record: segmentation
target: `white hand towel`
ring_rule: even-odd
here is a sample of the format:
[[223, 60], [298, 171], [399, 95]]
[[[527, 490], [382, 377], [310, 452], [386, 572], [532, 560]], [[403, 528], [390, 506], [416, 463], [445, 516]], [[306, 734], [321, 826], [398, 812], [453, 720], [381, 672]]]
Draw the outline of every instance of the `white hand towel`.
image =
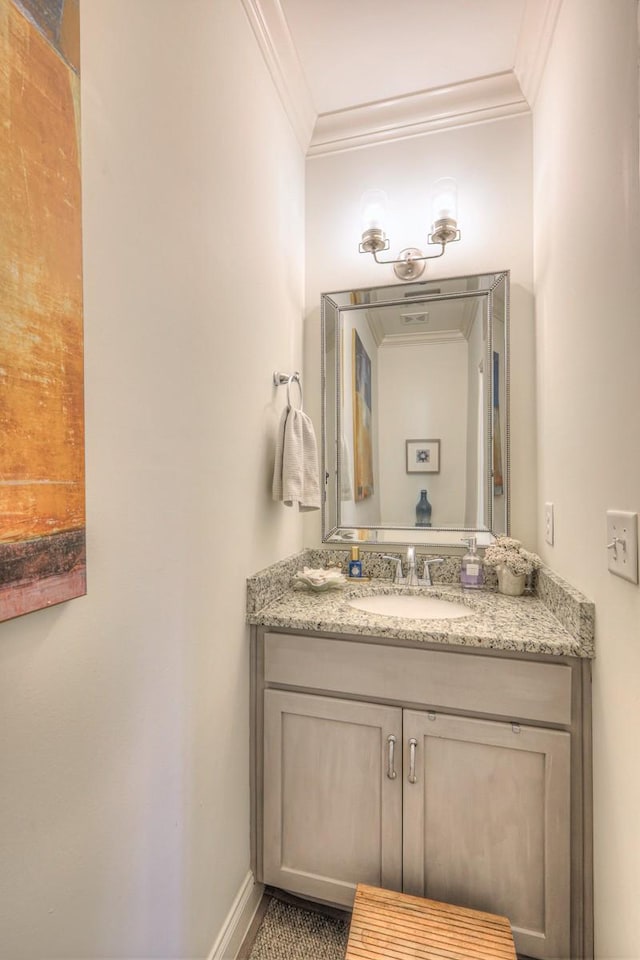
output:
[[282, 501], [290, 506], [297, 502], [301, 511], [320, 509], [320, 493], [317, 446], [313, 426], [310, 419], [302, 410], [288, 407], [283, 412], [278, 429], [276, 440], [276, 450], [272, 491], [273, 499]]
[[272, 498], [276, 501], [283, 501], [283, 468], [284, 438], [286, 422], [291, 408], [287, 406], [283, 410], [277, 429], [274, 467], [272, 487]]

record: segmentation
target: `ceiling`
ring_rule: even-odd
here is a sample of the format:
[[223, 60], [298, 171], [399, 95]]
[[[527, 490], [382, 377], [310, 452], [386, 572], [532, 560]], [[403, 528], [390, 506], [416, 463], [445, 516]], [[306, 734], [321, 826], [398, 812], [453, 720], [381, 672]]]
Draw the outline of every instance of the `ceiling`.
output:
[[396, 0], [392, 3], [387, 0], [279, 0], [317, 113], [322, 114], [513, 70], [526, 0]]
[[310, 155], [340, 151], [372, 143], [528, 112], [535, 96], [562, 0], [339, 0], [242, 0], [265, 60], [302, 147]]
[[471, 276], [437, 280], [433, 282], [412, 283], [374, 288], [367, 291], [367, 300], [371, 305], [366, 313], [371, 331], [378, 346], [402, 345], [412, 342], [450, 342], [456, 340], [468, 340], [480, 306], [486, 302], [486, 294], [475, 297], [465, 295], [478, 289], [480, 278]]

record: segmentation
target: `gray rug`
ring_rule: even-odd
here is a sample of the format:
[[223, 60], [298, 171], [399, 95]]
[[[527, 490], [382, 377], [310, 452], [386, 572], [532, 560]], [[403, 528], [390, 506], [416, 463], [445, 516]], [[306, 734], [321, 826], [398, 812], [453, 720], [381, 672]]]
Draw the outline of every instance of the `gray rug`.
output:
[[272, 898], [258, 931], [248, 960], [344, 960], [349, 930], [349, 921], [336, 919], [314, 912], [304, 910]]

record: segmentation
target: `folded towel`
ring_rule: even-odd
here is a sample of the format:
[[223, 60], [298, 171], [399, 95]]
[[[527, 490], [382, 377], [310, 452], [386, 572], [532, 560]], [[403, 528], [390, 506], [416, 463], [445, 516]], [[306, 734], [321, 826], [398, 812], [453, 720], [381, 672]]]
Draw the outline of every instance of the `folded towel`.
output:
[[318, 460], [316, 439], [311, 419], [300, 409], [287, 407], [283, 412], [278, 429], [276, 440], [276, 450], [272, 490], [273, 499], [281, 501], [290, 506], [297, 502], [301, 511], [320, 509], [320, 494]]
[[276, 436], [276, 442], [274, 468], [272, 487], [272, 495], [274, 500], [279, 501], [283, 500], [283, 468], [284, 438], [287, 418], [291, 408], [288, 406], [283, 409], [278, 426]]

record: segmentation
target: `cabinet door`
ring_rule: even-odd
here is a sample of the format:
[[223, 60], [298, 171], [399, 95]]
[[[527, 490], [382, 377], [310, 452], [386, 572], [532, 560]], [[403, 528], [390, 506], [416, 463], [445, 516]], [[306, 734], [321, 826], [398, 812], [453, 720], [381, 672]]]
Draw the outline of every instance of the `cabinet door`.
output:
[[[267, 689], [265, 693], [263, 881], [299, 894], [351, 906], [358, 881], [400, 891], [402, 847], [402, 713], [401, 709]], [[390, 752], [394, 748], [394, 769], [390, 765]]]
[[436, 714], [404, 711], [404, 749], [405, 753], [403, 881], [406, 892], [507, 916], [511, 922], [518, 951], [534, 958], [570, 958], [570, 737], [566, 732]]

